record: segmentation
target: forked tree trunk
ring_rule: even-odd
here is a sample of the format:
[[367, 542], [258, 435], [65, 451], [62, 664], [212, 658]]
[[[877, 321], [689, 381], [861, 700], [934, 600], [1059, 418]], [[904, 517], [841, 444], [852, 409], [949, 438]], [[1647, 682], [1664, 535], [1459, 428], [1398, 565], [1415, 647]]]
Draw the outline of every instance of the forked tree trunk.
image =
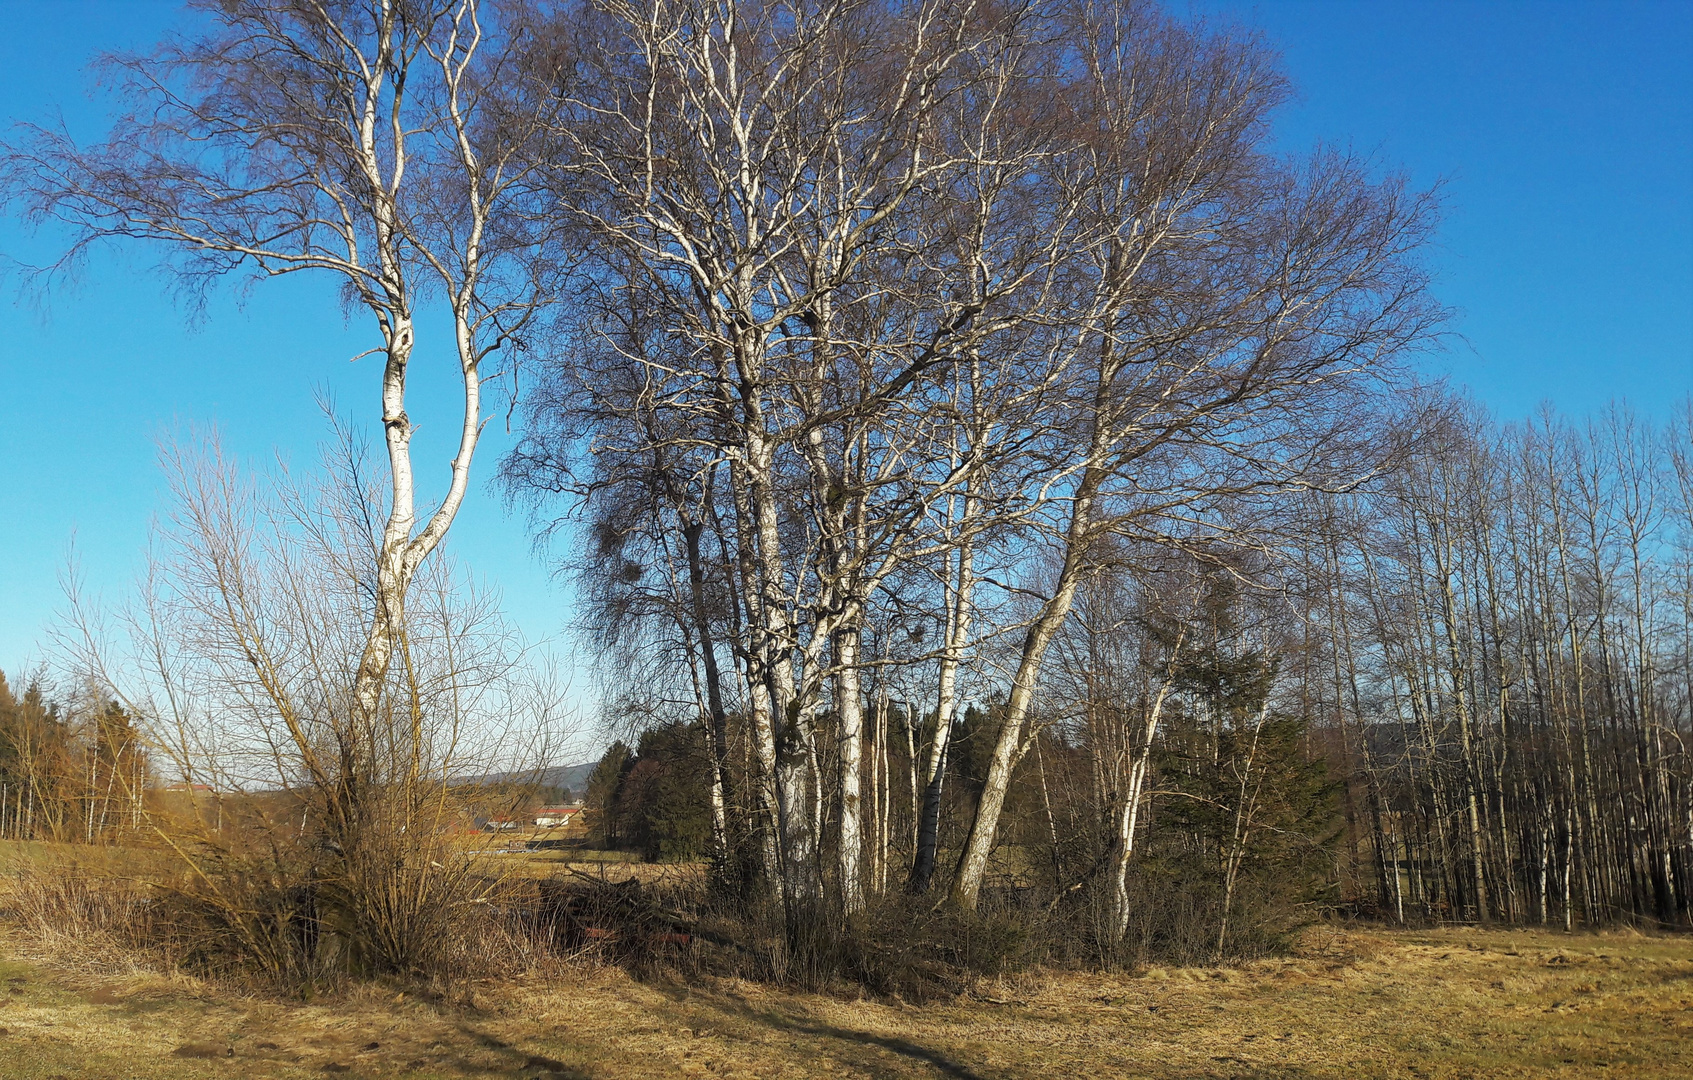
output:
[[1162, 710], [1173, 686], [1173, 680], [1165, 677], [1147, 711], [1145, 722], [1131, 747], [1132, 758], [1116, 816], [1116, 827], [1108, 857], [1108, 872], [1112, 887], [1112, 923], [1115, 941], [1121, 941], [1127, 933], [1131, 914], [1127, 885], [1128, 870], [1134, 850], [1134, 840], [1138, 823], [1138, 812], [1143, 801], [1145, 781], [1149, 767], [1151, 746], [1160, 722]]

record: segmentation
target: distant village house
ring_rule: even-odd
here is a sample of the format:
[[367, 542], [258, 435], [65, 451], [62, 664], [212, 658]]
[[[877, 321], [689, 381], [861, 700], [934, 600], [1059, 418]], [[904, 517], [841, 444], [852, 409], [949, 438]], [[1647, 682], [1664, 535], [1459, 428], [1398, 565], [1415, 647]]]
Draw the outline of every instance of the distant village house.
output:
[[543, 828], [552, 828], [567, 825], [581, 811], [581, 806], [546, 806], [538, 809], [535, 814], [534, 822], [536, 827]]

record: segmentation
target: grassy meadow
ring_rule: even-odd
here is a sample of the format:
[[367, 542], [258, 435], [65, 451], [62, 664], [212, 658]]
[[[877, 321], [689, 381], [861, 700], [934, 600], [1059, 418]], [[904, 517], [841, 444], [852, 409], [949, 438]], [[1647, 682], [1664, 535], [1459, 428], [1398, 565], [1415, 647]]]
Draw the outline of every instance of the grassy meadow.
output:
[[636, 981], [617, 968], [572, 963], [531, 977], [467, 985], [441, 997], [367, 984], [331, 1001], [286, 1002], [127, 967], [118, 959], [44, 957], [19, 933], [0, 939], [0, 1075], [30, 1080], [204, 1077], [537, 1077], [543, 1080], [696, 1077], [1016, 1078], [1033, 1077], [1259, 1078], [1682, 1077], [1693, 1075], [1693, 938], [1464, 929], [1395, 932], [1318, 927], [1308, 931], [1293, 954], [1232, 969], [1150, 969], [1130, 976], [1041, 971], [980, 988], [976, 995], [929, 1005], [789, 993], [738, 980]]

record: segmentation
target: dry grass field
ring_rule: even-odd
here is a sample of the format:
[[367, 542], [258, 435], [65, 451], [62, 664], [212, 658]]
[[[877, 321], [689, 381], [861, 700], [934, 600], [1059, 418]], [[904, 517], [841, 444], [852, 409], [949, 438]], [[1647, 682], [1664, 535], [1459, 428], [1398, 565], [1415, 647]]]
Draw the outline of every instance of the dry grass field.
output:
[[1294, 955], [1236, 969], [1152, 970], [1132, 977], [1041, 973], [985, 988], [976, 997], [927, 1006], [791, 994], [737, 981], [679, 985], [636, 982], [615, 969], [575, 968], [550, 978], [471, 986], [452, 1000], [429, 1000], [368, 987], [340, 1000], [304, 1004], [236, 996], [213, 986], [88, 963], [74, 967], [27, 959], [28, 941], [0, 938], [0, 1076], [24, 1078], [305, 1077], [457, 1077], [634, 1078], [706, 1077], [1187, 1078], [1693, 1077], [1693, 938], [1510, 931], [1367, 932], [1315, 929]]

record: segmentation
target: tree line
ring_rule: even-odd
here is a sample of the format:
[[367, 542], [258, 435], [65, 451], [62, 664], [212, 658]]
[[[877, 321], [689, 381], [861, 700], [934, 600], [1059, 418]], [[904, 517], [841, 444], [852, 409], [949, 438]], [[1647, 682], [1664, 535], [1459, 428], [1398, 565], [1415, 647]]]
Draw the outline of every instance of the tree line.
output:
[[1530, 421], [1500, 427], [1471, 417], [1452, 425], [1438, 449], [1418, 456], [1378, 486], [1323, 507], [1332, 540], [1308, 558], [1323, 568], [1326, 595], [1312, 605], [1325, 627], [1334, 679], [1326, 698], [1357, 789], [1355, 829], [1368, 856], [1365, 895], [1383, 913], [1570, 924], [1626, 920], [1686, 924], [1693, 853], [1693, 770], [1688, 759], [1693, 551], [1693, 440], [1686, 405], [1660, 429], [1617, 406], [1579, 426], [1546, 410]]
[[[1452, 919], [1564, 925], [1685, 924], [1693, 828], [1693, 770], [1688, 759], [1693, 446], [1685, 413], [1658, 429], [1618, 406], [1580, 426], [1545, 410], [1532, 420], [1503, 426], [1453, 398], [1425, 440], [1393, 470], [1348, 493], [1297, 496], [1310, 528], [1260, 566], [1205, 566], [1156, 551], [1131, 560], [1120, 544], [1083, 582], [1040, 691], [1031, 735], [1007, 792], [998, 883], [1053, 899], [1075, 892], [1093, 943], [1122, 939], [1201, 956], [1222, 952], [1244, 883], [1249, 934], [1335, 908], [1402, 923]], [[924, 812], [933, 812], [939, 848], [959, 851], [990, 771], [994, 730], [1004, 722], [1004, 687], [989, 673], [942, 733], [934, 701], [938, 663], [908, 659], [873, 672], [867, 722], [865, 887], [874, 895], [925, 888]], [[617, 742], [597, 772], [589, 803], [609, 816], [693, 810], [675, 842], [704, 853], [708, 731], [692, 671], [671, 698], [628, 689], [624, 725], [672, 732], [635, 755]], [[636, 762], [689, 777], [688, 786], [627, 792], [615, 782]], [[731, 731], [728, 791], [742, 789], [757, 768], [744, 735]], [[601, 839], [657, 853], [662, 845], [649, 828], [637, 844], [611, 830]], [[943, 745], [938, 781], [923, 771]], [[835, 823], [825, 817], [820, 834], [836, 844]], [[655, 712], [683, 718], [652, 728]]]
[[88, 707], [68, 709], [47, 698], [38, 679], [31, 679], [20, 697], [13, 692], [4, 674], [0, 672], [0, 838], [103, 844], [134, 833], [141, 827], [147, 794], [153, 783], [144, 736], [119, 702], [105, 698]]

